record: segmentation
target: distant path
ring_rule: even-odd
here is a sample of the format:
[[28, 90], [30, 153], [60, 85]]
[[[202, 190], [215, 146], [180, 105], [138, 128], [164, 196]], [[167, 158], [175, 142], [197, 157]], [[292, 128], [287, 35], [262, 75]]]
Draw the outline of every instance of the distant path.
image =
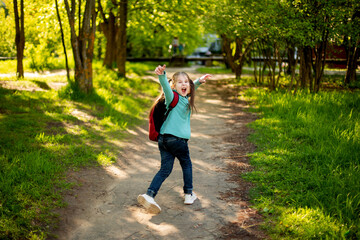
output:
[[[157, 144], [148, 140], [146, 124], [133, 130], [128, 131], [133, 135], [126, 141], [119, 144], [123, 150], [116, 163], [109, 167], [84, 169], [78, 172], [69, 173], [69, 177], [83, 184], [64, 196], [69, 206], [59, 210], [60, 218], [60, 228], [53, 233], [65, 240], [129, 239], [234, 239], [234, 233], [241, 239], [261, 239], [264, 235], [257, 230], [258, 218], [257, 213], [249, 207], [247, 201], [247, 191], [238, 191], [239, 185], [229, 170], [229, 162], [231, 163], [231, 151], [234, 147], [241, 148], [246, 141], [246, 134], [240, 130], [245, 128], [245, 124], [254, 120], [254, 116], [242, 111], [223, 99], [219, 95], [220, 88], [224, 94], [228, 93], [222, 82], [213, 81], [208, 84], [201, 86], [197, 92], [197, 103], [198, 113], [193, 115], [191, 122], [192, 128], [192, 136], [189, 142], [190, 150], [193, 166], [194, 190], [199, 198], [192, 206], [183, 205], [182, 180], [182, 173], [178, 161], [174, 166], [173, 172], [162, 186], [156, 200], [163, 210], [157, 215], [151, 215], [138, 205], [136, 199], [138, 194], [145, 193], [154, 175], [158, 170], [160, 165], [160, 160]], [[230, 192], [239, 192], [236, 202], [228, 199]], [[193, 69], [181, 69], [190, 72], [192, 79], [202, 75], [192, 73]], [[218, 75], [215, 79], [232, 77], [232, 75]], [[174, 71], [180, 70], [168, 68], [167, 72], [170, 77]], [[228, 139], [234, 136], [237, 143]]]

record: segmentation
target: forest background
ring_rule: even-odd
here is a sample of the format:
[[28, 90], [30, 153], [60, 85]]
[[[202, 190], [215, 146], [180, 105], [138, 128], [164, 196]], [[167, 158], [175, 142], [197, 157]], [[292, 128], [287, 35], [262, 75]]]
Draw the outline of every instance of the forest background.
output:
[[[17, 60], [0, 61], [0, 73], [17, 73], [12, 77], [2, 77], [2, 81], [11, 81], [15, 84], [23, 84], [25, 71], [39, 72], [67, 68], [67, 78], [32, 79], [31, 82], [47, 90], [51, 81], [64, 82], [65, 87], [57, 92], [32, 93], [1, 88], [1, 163], [1, 238], [46, 238], [47, 231], [43, 223], [51, 219], [50, 209], [59, 203], [57, 194], [48, 196], [59, 168], [85, 164], [85, 158], [110, 163], [115, 159], [110, 150], [99, 149], [94, 153], [74, 140], [78, 138], [84, 140], [90, 133], [80, 126], [81, 136], [54, 133], [51, 126], [59, 126], [60, 122], [76, 121], [67, 115], [73, 103], [95, 113], [100, 120], [93, 120], [108, 130], [119, 133], [133, 124], [137, 124], [148, 103], [158, 92], [151, 90], [151, 83], [145, 82], [139, 77], [153, 68], [154, 64], [134, 64], [126, 61], [127, 57], [172, 57], [170, 46], [175, 36], [184, 44], [184, 56], [189, 55], [198, 47], [207, 44], [206, 34], [216, 34], [222, 42], [222, 55], [227, 66], [217, 63], [220, 67], [206, 71], [230, 71], [234, 73], [234, 84], [242, 85], [249, 82], [244, 80], [243, 73], [251, 73], [250, 85], [258, 87], [248, 91], [246, 95], [257, 103], [262, 117], [253, 127], [261, 131], [263, 135], [254, 135], [254, 140], [259, 146], [259, 152], [253, 155], [254, 164], [258, 164], [259, 172], [268, 172], [267, 178], [263, 179], [255, 173], [247, 177], [260, 185], [254, 192], [254, 200], [270, 220], [268, 224], [278, 226], [268, 230], [277, 236], [305, 238], [322, 237], [359, 238], [360, 191], [359, 176], [359, 84], [358, 68], [360, 37], [360, 2], [353, 0], [326, 0], [308, 1], [304, 0], [258, 1], [243, 0], [213, 1], [172, 1], [66, 0], [59, 1], [0, 0], [0, 57], [17, 57]], [[344, 51], [343, 74], [328, 76], [323, 73], [329, 66], [325, 60], [336, 58], [335, 51], [328, 50], [337, 45]], [[284, 185], [282, 170], [295, 162], [278, 160], [281, 156], [287, 159], [302, 159], [300, 168], [294, 168]], [[54, 158], [59, 160], [56, 166], [43, 166], [36, 160]], [[45, 171], [49, 173], [48, 180], [36, 177]], [[308, 227], [315, 221], [320, 223], [321, 229]], [[27, 164], [32, 165], [34, 176], [20, 169], [31, 169]], [[145, 93], [148, 99], [137, 99], [138, 93]], [[285, 149], [274, 146], [284, 146], [284, 142], [291, 145]], [[293, 183], [297, 183], [298, 189], [290, 190]], [[62, 188], [70, 187], [58, 179]], [[263, 62], [251, 61], [260, 56]], [[26, 113], [21, 119], [15, 113]], [[310, 182], [304, 175], [314, 176]], [[261, 150], [267, 151], [273, 149], [262, 156]], [[244, 66], [251, 67], [252, 71], [245, 70]], [[300, 142], [304, 148], [296, 149]], [[35, 131], [29, 134], [27, 127]], [[290, 151], [305, 154], [300, 156]], [[276, 167], [270, 171], [270, 164]], [[316, 172], [309, 173], [316, 166]], [[45, 189], [40, 183], [47, 183]], [[19, 130], [14, 135], [14, 127]]]
[[[78, 1], [65, 2], [49, 1], [31, 2], [2, 0], [2, 7], [0, 55], [4, 57], [17, 55], [18, 60], [17, 75], [23, 77], [22, 60], [25, 54], [31, 61], [31, 68], [37, 70], [51, 67], [54, 57], [62, 56], [69, 51], [69, 58], [74, 60], [75, 75], [74, 80], [83, 92], [90, 92], [92, 88], [92, 76], [91, 65], [93, 59], [103, 59], [104, 65], [110, 68], [116, 67], [119, 75], [126, 76], [125, 65], [127, 56], [140, 57], [158, 57], [169, 56], [169, 45], [176, 36], [185, 47], [184, 55], [191, 54], [196, 47], [204, 45], [204, 33], [214, 33], [221, 37], [223, 54], [229, 67], [240, 79], [244, 63], [257, 55], [265, 58], [263, 66], [257, 69], [255, 64], [254, 72], [256, 80], [263, 81], [263, 67], [269, 70], [269, 87], [274, 90], [278, 85], [284, 60], [287, 59], [287, 73], [291, 76], [295, 75], [296, 64], [300, 65], [298, 83], [303, 88], [308, 88], [312, 92], [318, 92], [323, 75], [326, 58], [334, 59], [338, 50], [328, 51], [331, 46], [341, 46], [347, 71], [344, 80], [344, 84], [353, 84], [356, 80], [356, 71], [359, 54], [359, 7], [357, 1], [266, 1], [262, 3], [255, 1], [226, 1], [222, 2], [204, 1], [200, 3], [193, 1], [166, 1], [162, 2], [150, 1]], [[278, 77], [275, 71], [279, 68]], [[292, 76], [291, 86], [294, 80]]]

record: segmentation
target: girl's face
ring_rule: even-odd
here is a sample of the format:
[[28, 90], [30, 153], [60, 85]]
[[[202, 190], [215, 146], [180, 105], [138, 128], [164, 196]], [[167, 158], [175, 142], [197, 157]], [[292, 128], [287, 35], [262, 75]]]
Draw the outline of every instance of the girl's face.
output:
[[185, 97], [186, 96], [189, 94], [190, 94], [190, 84], [189, 80], [186, 76], [182, 75], [179, 75], [176, 79], [174, 84], [174, 88], [180, 95]]

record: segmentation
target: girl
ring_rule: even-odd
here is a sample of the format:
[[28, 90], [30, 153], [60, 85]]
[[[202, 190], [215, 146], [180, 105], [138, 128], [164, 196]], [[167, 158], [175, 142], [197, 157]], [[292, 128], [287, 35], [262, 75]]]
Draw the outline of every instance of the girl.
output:
[[167, 79], [165, 69], [167, 65], [159, 66], [155, 69], [155, 73], [159, 76], [159, 80], [164, 92], [166, 106], [168, 107], [174, 96], [173, 90], [179, 94], [179, 99], [178, 103], [171, 111], [162, 126], [160, 131], [160, 135], [158, 139], [158, 145], [161, 157], [161, 168], [154, 177], [148, 189], [146, 194], [139, 195], [137, 199], [139, 203], [152, 213], [159, 213], [161, 210], [160, 206], [155, 202], [154, 198], [157, 194], [162, 184], [172, 171], [175, 157], [179, 159], [183, 174], [185, 199], [184, 204], [192, 204], [198, 197], [192, 192], [193, 188], [192, 179], [192, 165], [187, 142], [190, 137], [190, 114], [195, 108], [194, 104], [195, 94], [195, 89], [212, 76], [208, 74], [204, 75], [193, 82], [185, 72], [178, 72], [174, 74], [170, 85]]

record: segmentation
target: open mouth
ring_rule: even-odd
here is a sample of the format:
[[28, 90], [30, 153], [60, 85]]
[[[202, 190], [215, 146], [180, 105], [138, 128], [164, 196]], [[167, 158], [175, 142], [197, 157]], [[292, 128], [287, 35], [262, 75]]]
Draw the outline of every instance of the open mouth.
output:
[[187, 92], [187, 88], [182, 88], [181, 90], [182, 94], [186, 94]]

